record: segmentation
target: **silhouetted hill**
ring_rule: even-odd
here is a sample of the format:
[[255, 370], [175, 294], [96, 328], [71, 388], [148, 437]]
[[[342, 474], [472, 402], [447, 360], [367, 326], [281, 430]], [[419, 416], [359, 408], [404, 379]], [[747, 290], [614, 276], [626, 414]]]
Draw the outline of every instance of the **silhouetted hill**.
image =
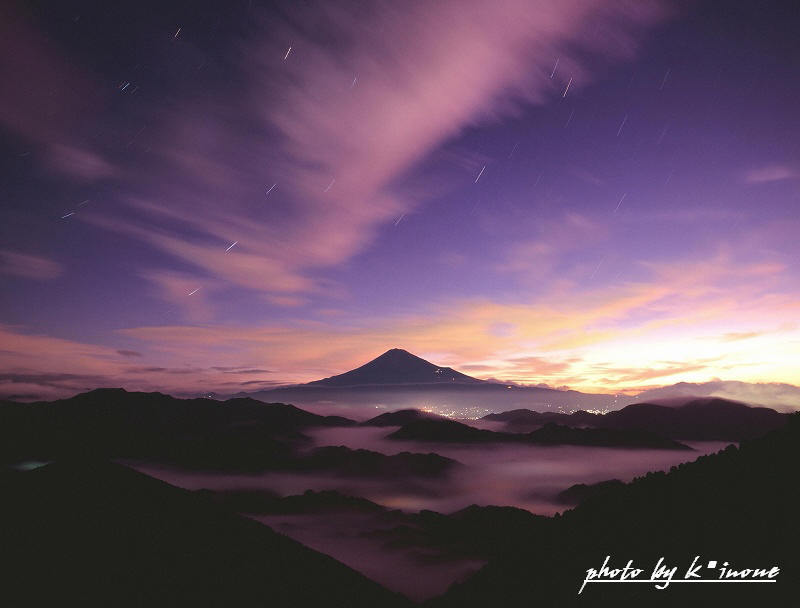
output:
[[195, 493], [180, 489], [118, 465], [88, 461], [56, 463], [18, 476], [11, 482], [3, 480], [0, 508], [0, 530], [6, 562], [3, 567], [2, 604], [16, 608], [52, 606], [113, 607], [169, 607], [269, 606], [273, 607], [324, 606], [352, 607], [406, 606], [410, 603], [329, 557], [309, 549], [259, 523], [235, 515]]
[[65, 457], [149, 457], [189, 461], [194, 457], [209, 457], [209, 447], [216, 443], [219, 458], [226, 458], [240, 451], [277, 455], [290, 453], [292, 444], [306, 440], [301, 430], [309, 426], [330, 424], [325, 419], [284, 404], [267, 404], [251, 399], [238, 399], [222, 402], [205, 399], [178, 399], [158, 393], [137, 393], [116, 389], [99, 389], [64, 400], [26, 404], [6, 403], [0, 405], [0, 453], [4, 461], [27, 460], [53, 460]]
[[340, 417], [320, 416], [283, 403], [267, 403], [247, 398], [231, 399], [223, 402], [207, 399], [179, 399], [159, 393], [128, 392], [122, 389], [98, 389], [63, 400], [23, 404], [7, 402], [0, 404], [0, 437], [4, 453], [41, 451], [51, 459], [61, 453], [72, 453], [81, 446], [90, 454], [111, 453], [118, 455], [154, 448], [165, 439], [202, 439], [229, 434], [260, 435], [266, 439], [303, 440], [302, 429], [324, 426], [348, 426], [356, 423]]
[[381, 539], [389, 550], [408, 549], [423, 549], [437, 552], [441, 555], [487, 559], [535, 541], [538, 528], [547, 524], [548, 518], [513, 507], [485, 506], [472, 505], [449, 515], [427, 510], [411, 514], [391, 512], [393, 519], [400, 521], [397, 525], [377, 529], [363, 534], [368, 537]]
[[394, 439], [421, 441], [469, 443], [506, 442], [518, 440], [513, 435], [505, 433], [499, 433], [487, 430], [478, 429], [456, 421], [445, 419], [423, 419], [408, 423], [386, 437]]
[[405, 425], [386, 437], [390, 439], [473, 444], [488, 443], [524, 443], [540, 445], [576, 445], [602, 447], [620, 447], [666, 449], [692, 449], [677, 442], [647, 431], [594, 428], [587, 429], [575, 428], [549, 423], [537, 430], [527, 434], [499, 432], [475, 428], [459, 422], [445, 419], [437, 420], [418, 420]]
[[506, 430], [510, 432], [529, 432], [550, 422], [574, 427], [587, 426], [594, 426], [597, 420], [602, 420], [601, 415], [588, 412], [582, 410], [569, 414], [558, 412], [539, 412], [526, 409], [517, 409], [504, 412], [490, 414], [482, 418], [486, 420], [504, 422]]
[[428, 542], [436, 546], [447, 547], [451, 551], [483, 558], [491, 558], [532, 542], [539, 527], [547, 522], [548, 518], [533, 514], [520, 508], [501, 506], [484, 506], [472, 505], [448, 515], [443, 515], [430, 511], [422, 511], [414, 517], [414, 522], [425, 530]]
[[582, 428], [573, 428], [551, 422], [525, 436], [527, 442], [542, 445], [573, 445], [603, 447], [619, 447], [665, 449], [691, 450], [692, 448], [673, 440], [665, 438], [653, 432], [634, 429]]
[[301, 449], [310, 442], [302, 431], [306, 428], [355, 425], [353, 421], [340, 417], [316, 415], [293, 406], [277, 403], [268, 404], [252, 399], [232, 399], [222, 402], [205, 399], [178, 399], [158, 393], [132, 393], [119, 389], [100, 389], [60, 401], [25, 404], [11, 403], [0, 404], [0, 462], [50, 461], [68, 458], [123, 458], [172, 464], [187, 468], [232, 471], [288, 470], [301, 472], [322, 471], [343, 475], [442, 475], [456, 462], [430, 454], [408, 454], [388, 456], [375, 452], [343, 448], [320, 448], [307, 452]]
[[560, 503], [567, 505], [576, 505], [588, 499], [618, 488], [624, 485], [623, 482], [617, 479], [613, 479], [591, 484], [575, 484], [558, 494], [557, 498]]
[[325, 473], [347, 477], [358, 477], [394, 478], [411, 476], [440, 477], [448, 474], [460, 464], [454, 460], [431, 453], [426, 454], [405, 452], [389, 455], [365, 449], [353, 449], [343, 446], [324, 446], [307, 451], [293, 449], [282, 444], [256, 438], [242, 441], [240, 437], [232, 437], [224, 442], [217, 439], [206, 443], [194, 444], [178, 443], [166, 458], [150, 459], [187, 468], [225, 472], [245, 472], [278, 471], [302, 473]]
[[756, 383], [737, 381], [714, 380], [709, 382], [701, 383], [692, 383], [682, 382], [667, 386], [647, 390], [637, 395], [634, 399], [638, 402], [657, 402], [663, 400], [682, 400], [686, 401], [700, 398], [715, 397], [730, 400], [792, 412], [800, 409], [800, 387], [784, 383]]
[[600, 423], [611, 428], [649, 430], [674, 438], [702, 440], [730, 440], [737, 441], [757, 437], [786, 424], [788, 415], [779, 413], [768, 408], [753, 407], [737, 402], [715, 398], [693, 400], [680, 407], [670, 407], [645, 403], [630, 405], [620, 411], [608, 413]]
[[393, 455], [387, 455], [363, 449], [354, 450], [343, 446], [327, 446], [314, 449], [308, 456], [297, 460], [296, 470], [328, 471], [341, 475], [368, 476], [387, 478], [393, 478], [407, 476], [438, 477], [447, 474], [460, 465], [457, 461], [432, 453], [422, 454], [403, 452]]
[[309, 385], [336, 386], [347, 386], [393, 384], [463, 383], [473, 384], [485, 382], [456, 371], [448, 367], [439, 367], [402, 349], [395, 348], [387, 351], [378, 357], [355, 369], [338, 375], [308, 383]]
[[557, 413], [523, 410], [487, 415], [485, 419], [505, 422], [506, 430], [517, 432], [552, 422], [573, 426], [587, 426], [623, 430], [648, 431], [673, 439], [738, 441], [757, 437], [786, 424], [787, 415], [768, 408], [752, 407], [742, 403], [716, 398], [692, 399], [678, 407], [647, 403], [631, 404], [620, 410], [601, 415], [580, 411], [569, 415]]
[[272, 492], [261, 490], [232, 490], [222, 491], [200, 490], [199, 493], [235, 512], [242, 513], [265, 514], [302, 514], [344, 512], [365, 512], [370, 513], [387, 511], [384, 507], [364, 498], [346, 495], [334, 490], [315, 491], [309, 490], [300, 495], [294, 495], [281, 497]]
[[434, 414], [416, 409], [404, 409], [382, 414], [361, 423], [362, 426], [374, 426], [378, 427], [391, 426], [402, 426], [419, 420], [442, 419], [442, 417]]
[[[431, 608], [461, 608], [495, 606], [611, 606], [623, 608], [644, 606], [669, 607], [679, 606], [795, 607], [800, 589], [798, 553], [800, 495], [796, 491], [800, 453], [800, 415], [793, 415], [789, 424], [764, 436], [672, 468], [668, 473], [650, 473], [628, 484], [596, 494], [562, 516], [545, 520], [547, 524], [518, 530], [521, 535], [535, 534], [536, 541], [515, 547], [490, 561], [487, 566], [463, 583], [454, 585], [446, 594], [425, 604]], [[679, 569], [674, 578], [681, 578], [696, 555], [700, 556], [702, 578], [717, 578], [724, 562], [734, 569], [780, 567], [780, 574], [775, 584], [696, 585], [674, 584], [664, 591], [655, 590], [650, 584], [589, 584], [579, 597], [578, 592], [589, 568], [599, 569], [607, 555], [611, 557], [611, 567], [623, 567], [630, 559], [648, 575], [660, 557]], [[706, 566], [711, 560], [718, 563], [713, 569]]]

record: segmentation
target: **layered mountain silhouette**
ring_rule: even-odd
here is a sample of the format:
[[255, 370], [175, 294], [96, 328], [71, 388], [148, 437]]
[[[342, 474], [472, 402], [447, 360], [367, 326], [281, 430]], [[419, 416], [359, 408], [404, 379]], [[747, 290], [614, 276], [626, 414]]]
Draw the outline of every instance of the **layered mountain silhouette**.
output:
[[543, 388], [501, 384], [474, 378], [445, 366], [438, 366], [402, 349], [396, 348], [388, 351], [359, 368], [331, 377], [303, 384], [238, 394], [269, 402], [280, 401], [308, 406], [320, 404], [374, 407], [378, 405], [391, 409], [419, 408], [423, 403], [450, 410], [461, 411], [470, 408], [499, 411], [527, 407], [535, 408], [592, 409], [604, 410], [616, 406], [616, 398], [612, 395], [584, 393]]
[[639, 448], [689, 450], [689, 447], [650, 431], [601, 428], [575, 428], [556, 424], [551, 422], [538, 429], [528, 433], [499, 432], [476, 428], [460, 422], [444, 419], [423, 419], [410, 422], [386, 437], [390, 439], [466, 444], [509, 443], [540, 445], [571, 445], [601, 447]]
[[580, 410], [571, 414], [557, 412], [540, 412], [527, 409], [516, 409], [504, 412], [489, 414], [483, 417], [483, 420], [503, 423], [506, 430], [510, 432], [529, 432], [551, 422], [571, 426], [593, 426], [597, 420], [601, 420], [600, 415]]
[[[579, 506], [556, 517], [530, 523], [518, 522], [513, 532], [519, 541], [508, 546], [467, 581], [455, 585], [444, 595], [425, 603], [426, 608], [441, 608], [557, 606], [672, 607], [677, 606], [788, 607], [797, 605], [800, 589], [798, 547], [800, 535], [797, 463], [800, 459], [800, 414], [793, 414], [785, 426], [766, 435], [672, 468], [668, 473], [649, 473], [626, 484], [609, 483], [601, 490], [594, 488]], [[682, 578], [695, 556], [699, 556], [701, 578], [718, 579], [723, 564], [737, 570], [778, 567], [781, 571], [773, 584], [674, 584], [661, 591], [648, 584], [588, 584], [581, 595], [577, 595], [589, 567], [599, 569], [608, 555], [611, 568], [623, 568], [630, 559], [649, 576], [660, 557], [677, 569], [675, 578]]]
[[471, 507], [446, 516], [428, 511], [401, 515], [368, 501], [343, 494], [319, 492], [283, 498], [276, 494], [186, 492], [101, 459], [124, 458], [223, 471], [276, 471], [394, 479], [406, 476], [437, 478], [459, 468], [458, 462], [433, 454], [385, 454], [336, 446], [312, 449], [306, 431], [320, 427], [355, 426], [352, 420], [317, 415], [289, 405], [236, 398], [224, 402], [104, 389], [60, 401], [29, 404], [0, 403], [0, 463], [55, 460], [49, 465], [24, 473], [0, 467], [0, 537], [13, 565], [4, 570], [4, 587], [0, 594], [9, 606], [37, 606], [76, 601], [85, 606], [268, 605], [395, 606], [405, 601], [342, 565], [231, 511], [323, 515], [340, 511], [385, 515], [386, 525], [368, 532], [392, 550], [431, 549], [430, 560], [450, 555], [491, 560], [483, 570], [428, 604], [432, 607], [491, 606], [578, 605], [577, 590], [588, 567], [599, 567], [607, 553], [652, 566], [660, 556], [685, 567], [696, 554], [743, 568], [780, 566], [784, 574], [776, 585], [686, 585], [663, 593], [642, 585], [590, 585], [590, 605], [673, 605], [790, 606], [796, 603], [798, 523], [797, 465], [800, 447], [800, 417], [717, 399], [699, 399], [676, 408], [642, 403], [602, 416], [582, 411], [572, 415], [517, 411], [491, 418], [505, 424], [537, 423], [528, 432], [489, 431], [425, 413], [392, 412], [367, 421], [378, 426], [401, 426], [390, 437], [403, 440], [480, 444], [512, 442], [539, 445], [580, 445], [683, 449], [675, 438], [736, 439], [742, 446], [624, 484], [616, 482], [569, 488], [561, 499], [580, 506], [555, 518], [538, 517], [515, 508]]
[[309, 450], [310, 440], [304, 430], [321, 427], [354, 426], [355, 421], [336, 416], [320, 416], [290, 405], [238, 398], [222, 402], [208, 399], [179, 399], [158, 393], [138, 393], [117, 389], [99, 389], [64, 400], [23, 404], [8, 402], [0, 403], [0, 462], [49, 461], [71, 458], [121, 458], [177, 465], [186, 468], [231, 471], [279, 470], [301, 472], [321, 471], [350, 476], [395, 476], [418, 475], [429, 477], [443, 475], [457, 465], [455, 461], [436, 455], [407, 453], [387, 455], [367, 450], [352, 450], [345, 447], [320, 447]]
[[89, 607], [266, 606], [293, 608], [300, 606], [335, 606], [342, 607], [407, 606], [411, 603], [329, 557], [308, 548], [252, 520], [242, 518], [197, 493], [179, 489], [122, 466], [98, 461], [76, 461], [56, 463], [0, 480], [0, 530], [5, 558], [0, 595], [3, 605], [19, 608], [65, 605]]
[[780, 413], [768, 408], [752, 407], [742, 403], [718, 398], [691, 399], [682, 405], [675, 407], [648, 403], [632, 404], [620, 410], [601, 415], [580, 411], [570, 414], [518, 410], [488, 415], [484, 419], [503, 422], [507, 431], [524, 432], [546, 424], [556, 423], [574, 427], [584, 426], [588, 427], [655, 432], [668, 438], [690, 440], [718, 440], [737, 441], [757, 437], [785, 425], [789, 415]]
[[800, 387], [784, 383], [756, 383], [737, 381], [714, 380], [702, 383], [692, 383], [682, 382], [662, 387], [646, 390], [632, 399], [633, 402], [677, 403], [699, 397], [714, 397], [744, 402], [751, 404], [774, 408], [780, 411], [792, 412], [800, 409]]
[[374, 426], [378, 427], [395, 426], [401, 426], [421, 420], [441, 420], [443, 417], [416, 409], [404, 409], [382, 414], [361, 423], [361, 426]]
[[[350, 569], [259, 524], [233, 515], [231, 509], [270, 513], [326, 513], [338, 510], [385, 514], [387, 521], [367, 534], [386, 543], [387, 550], [429, 548], [439, 560], [448, 555], [471, 555], [490, 560], [482, 570], [441, 596], [424, 603], [425, 608], [507, 606], [531, 606], [531, 596], [541, 606], [693, 606], [704, 605], [789, 607], [796, 604], [799, 530], [796, 465], [800, 452], [800, 416], [794, 415], [784, 427], [765, 436], [673, 468], [669, 473], [650, 473], [629, 483], [598, 484], [582, 494], [580, 506], [557, 517], [542, 517], [509, 507], [469, 507], [448, 515], [428, 511], [412, 514], [391, 511], [365, 500], [329, 492], [312, 492], [288, 498], [184, 491], [120, 466], [94, 461], [59, 462], [30, 472], [0, 474], [0, 537], [11, 563], [4, 567], [3, 599], [11, 605], [24, 607], [78, 601], [84, 606], [257, 606], [402, 606], [410, 604]], [[577, 593], [589, 567], [599, 568], [608, 553], [620, 568], [629, 560], [650, 569], [660, 556], [683, 571], [697, 554], [706, 561], [728, 562], [736, 568], [777, 566], [782, 570], [775, 585], [673, 585], [661, 592], [650, 585], [588, 585], [580, 597]], [[702, 569], [704, 577], [716, 577], [717, 571]]]

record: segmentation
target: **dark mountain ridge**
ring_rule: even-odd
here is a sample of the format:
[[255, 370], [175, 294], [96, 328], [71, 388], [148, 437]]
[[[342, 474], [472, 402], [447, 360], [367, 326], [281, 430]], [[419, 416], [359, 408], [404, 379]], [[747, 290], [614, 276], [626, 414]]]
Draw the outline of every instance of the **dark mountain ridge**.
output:
[[574, 428], [549, 422], [537, 430], [527, 433], [501, 432], [479, 429], [457, 421], [445, 419], [421, 419], [410, 422], [387, 436], [387, 439], [452, 443], [476, 444], [497, 443], [517, 443], [535, 445], [569, 445], [605, 447], [667, 449], [690, 450], [688, 446], [649, 431], [640, 430], [598, 428]]
[[602, 415], [583, 411], [567, 414], [518, 410], [488, 415], [484, 419], [505, 422], [505, 430], [521, 432], [553, 422], [570, 426], [645, 431], [653, 432], [673, 439], [738, 441], [757, 437], [786, 424], [789, 414], [783, 414], [769, 408], [753, 407], [743, 403], [717, 398], [702, 398], [692, 400], [678, 407], [646, 403], [628, 405], [624, 408]]
[[49, 461], [71, 458], [112, 458], [162, 463], [186, 468], [232, 471], [278, 470], [300, 472], [318, 471], [347, 476], [415, 475], [432, 476], [444, 475], [458, 463], [436, 455], [407, 453], [389, 456], [368, 450], [353, 450], [343, 447], [321, 447], [307, 451], [311, 439], [302, 431], [316, 427], [353, 426], [355, 421], [335, 416], [320, 416], [283, 403], [268, 403], [246, 398], [237, 398], [222, 402], [206, 399], [179, 399], [159, 393], [136, 393], [118, 389], [98, 389], [65, 400], [24, 404], [9, 402], [0, 402], [0, 462]]
[[180, 489], [119, 465], [95, 461], [58, 462], [1, 481], [0, 530], [5, 555], [12, 557], [3, 568], [2, 604], [19, 608], [64, 605], [78, 605], [88, 607], [265, 606], [283, 607], [310, 606], [366, 607], [411, 605], [404, 599], [344, 565], [254, 521], [237, 516], [199, 494]]
[[[671, 468], [670, 472], [649, 473], [626, 484], [607, 484], [601, 492], [592, 492], [579, 506], [535, 526], [518, 525], [515, 534], [526, 541], [505, 550], [471, 578], [452, 586], [447, 593], [424, 604], [429, 608], [528, 607], [533, 597], [540, 606], [613, 606], [617, 608], [725, 605], [733, 608], [763, 606], [786, 608], [797, 605], [800, 531], [797, 516], [800, 498], [796, 490], [800, 457], [800, 414], [793, 414], [786, 425], [763, 436]], [[695, 556], [699, 556], [702, 578], [718, 579], [723, 564], [736, 570], [779, 567], [780, 573], [775, 584], [701, 585], [672, 585], [661, 591], [650, 585], [588, 585], [581, 595], [577, 594], [589, 568], [599, 569], [608, 555], [611, 568], [622, 568], [630, 559], [648, 575], [660, 557], [678, 569], [676, 578], [681, 577]], [[705, 567], [712, 560], [718, 563], [714, 568]]]
[[709, 382], [699, 383], [680, 382], [675, 384], [647, 390], [635, 396], [632, 401], [645, 403], [650, 402], [662, 403], [666, 401], [688, 400], [706, 397], [714, 397], [744, 402], [755, 405], [773, 408], [778, 411], [791, 413], [800, 409], [800, 387], [791, 384], [770, 382], [746, 382], [730, 380], [714, 380]]
[[377, 416], [361, 423], [360, 426], [373, 426], [377, 427], [394, 426], [402, 426], [419, 420], [438, 419], [444, 419], [443, 417], [416, 409], [403, 409], [385, 413]]

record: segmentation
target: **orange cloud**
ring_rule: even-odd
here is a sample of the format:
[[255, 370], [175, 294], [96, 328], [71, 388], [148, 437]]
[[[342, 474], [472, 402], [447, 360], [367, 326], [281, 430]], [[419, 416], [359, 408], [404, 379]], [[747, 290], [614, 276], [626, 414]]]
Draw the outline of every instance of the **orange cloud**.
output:
[[[779, 264], [755, 262], [743, 264], [729, 255], [718, 255], [696, 262], [680, 261], [673, 265], [649, 265], [651, 276], [647, 281], [606, 286], [556, 285], [541, 295], [516, 301], [466, 300], [431, 303], [428, 310], [415, 314], [373, 318], [353, 317], [342, 311], [334, 316], [320, 315], [318, 320], [300, 318], [282, 325], [239, 326], [214, 324], [135, 327], [118, 330], [126, 350], [142, 353], [140, 369], [149, 368], [148, 374], [134, 371], [119, 345], [109, 348], [31, 335], [7, 327], [2, 338], [7, 347], [0, 357], [3, 368], [18, 373], [64, 373], [107, 377], [109, 383], [169, 390], [235, 390], [235, 382], [303, 382], [354, 368], [391, 347], [403, 347], [437, 363], [473, 371], [480, 376], [533, 384], [569, 385], [582, 390], [629, 391], [652, 386], [654, 380], [699, 382], [736, 372], [738, 379], [793, 383], [800, 381], [795, 363], [800, 356], [800, 333], [796, 320], [800, 314], [800, 304], [791, 291], [781, 291], [787, 269]], [[267, 378], [221, 373], [222, 368], [271, 370]], [[162, 277], [165, 286], [181, 292], [190, 286], [180, 277]]]

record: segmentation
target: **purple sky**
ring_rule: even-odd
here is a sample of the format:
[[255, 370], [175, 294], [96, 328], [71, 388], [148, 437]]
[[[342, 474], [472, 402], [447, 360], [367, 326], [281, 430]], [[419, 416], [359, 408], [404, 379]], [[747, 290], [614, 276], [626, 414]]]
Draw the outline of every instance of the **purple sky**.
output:
[[545, 1], [476, 1], [271, 4], [252, 2], [99, 3], [11, 3], [0, 10], [0, 161], [2, 168], [0, 243], [0, 395], [48, 397], [102, 385], [178, 392], [208, 390], [233, 392], [338, 374], [396, 346], [480, 377], [609, 392], [715, 378], [800, 383], [795, 363], [800, 356], [800, 282], [797, 275], [800, 144], [797, 21], [792, 3]]

